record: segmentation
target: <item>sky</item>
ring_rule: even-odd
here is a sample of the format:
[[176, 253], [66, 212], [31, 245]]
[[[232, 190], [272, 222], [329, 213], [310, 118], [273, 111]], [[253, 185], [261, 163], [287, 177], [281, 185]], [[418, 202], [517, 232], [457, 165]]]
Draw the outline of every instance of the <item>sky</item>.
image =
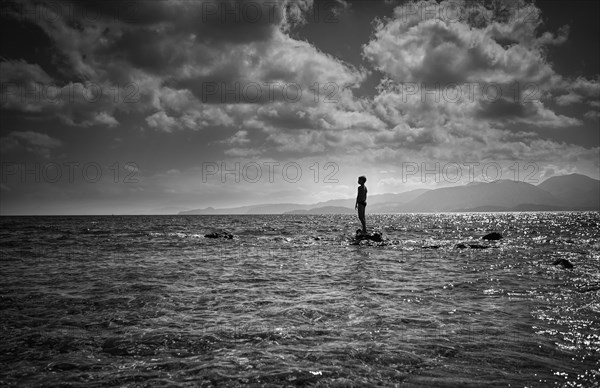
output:
[[507, 179], [536, 184], [552, 176], [577, 173], [600, 179], [600, 81], [598, 1], [378, 1], [310, 0], [210, 1], [206, 0], [60, 1], [3, 1], [0, 17], [0, 215], [27, 214], [171, 214], [195, 208], [240, 206], [265, 203], [310, 203], [356, 196], [357, 177], [365, 174], [370, 195]]

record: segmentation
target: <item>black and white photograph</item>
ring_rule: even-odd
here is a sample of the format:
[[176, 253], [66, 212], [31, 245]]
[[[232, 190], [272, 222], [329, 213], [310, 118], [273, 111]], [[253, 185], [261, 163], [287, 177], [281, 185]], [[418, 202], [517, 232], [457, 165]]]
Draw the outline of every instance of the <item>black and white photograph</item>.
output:
[[0, 387], [596, 387], [600, 385], [600, 1], [558, 0], [0, 0]]

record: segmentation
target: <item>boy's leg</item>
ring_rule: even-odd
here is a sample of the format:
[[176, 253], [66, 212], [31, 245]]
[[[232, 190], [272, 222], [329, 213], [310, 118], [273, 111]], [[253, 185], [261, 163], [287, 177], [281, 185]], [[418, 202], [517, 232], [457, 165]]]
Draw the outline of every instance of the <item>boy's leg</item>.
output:
[[366, 229], [365, 210], [365, 206], [359, 204], [358, 209], [359, 220], [360, 220], [362, 225], [362, 229], [363, 233], [366, 233]]

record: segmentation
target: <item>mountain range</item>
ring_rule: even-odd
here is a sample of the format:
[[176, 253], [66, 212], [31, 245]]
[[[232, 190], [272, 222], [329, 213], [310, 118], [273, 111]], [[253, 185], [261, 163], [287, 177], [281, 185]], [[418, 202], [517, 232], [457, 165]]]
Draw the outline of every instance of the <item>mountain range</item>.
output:
[[[537, 185], [518, 181], [500, 180], [487, 183], [483, 182], [475, 182], [460, 186], [431, 189], [419, 189], [396, 194], [387, 193], [368, 196], [368, 213], [443, 212], [538, 211], [567, 210], [600, 210], [600, 181], [581, 174], [571, 174], [552, 177]], [[289, 203], [255, 205], [218, 209], [211, 207], [178, 212], [180, 214], [355, 214], [354, 206], [355, 198], [331, 200], [308, 205]]]

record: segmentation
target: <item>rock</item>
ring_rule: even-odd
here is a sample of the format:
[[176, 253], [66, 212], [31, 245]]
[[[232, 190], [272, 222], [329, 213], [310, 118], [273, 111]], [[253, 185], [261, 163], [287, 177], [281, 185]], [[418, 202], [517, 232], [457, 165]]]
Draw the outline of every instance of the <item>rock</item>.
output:
[[382, 242], [383, 240], [382, 236], [381, 234], [376, 232], [377, 233], [370, 234], [368, 238], [369, 238], [369, 240], [376, 242]]
[[233, 239], [234, 237], [234, 235], [230, 233], [226, 232], [218, 232], [217, 231], [207, 234], [206, 233], [203, 237], [217, 239], [215, 238]]
[[500, 233], [496, 232], [492, 232], [492, 233], [487, 234], [481, 238], [484, 240], [499, 240], [503, 238], [503, 237]]
[[420, 248], [422, 249], [438, 249], [441, 247], [438, 245], [432, 245], [430, 246], [424, 246]]
[[491, 247], [489, 246], [477, 244], [470, 244], [458, 243], [460, 244], [456, 244], [455, 247], [457, 249], [464, 249], [468, 248], [475, 249], [487, 249]]
[[557, 259], [557, 260], [553, 262], [553, 265], [560, 265], [564, 268], [568, 269], [573, 268], [573, 265], [569, 260], [562, 258], [561, 259]]
[[132, 354], [127, 343], [121, 339], [115, 338], [109, 338], [103, 342], [102, 347], [102, 351], [106, 353], [110, 354], [114, 356], [128, 356]]
[[359, 228], [356, 232], [355, 239], [360, 241], [361, 240], [367, 240], [375, 242], [383, 242], [382, 232], [375, 232], [364, 234], [362, 234], [362, 232]]

